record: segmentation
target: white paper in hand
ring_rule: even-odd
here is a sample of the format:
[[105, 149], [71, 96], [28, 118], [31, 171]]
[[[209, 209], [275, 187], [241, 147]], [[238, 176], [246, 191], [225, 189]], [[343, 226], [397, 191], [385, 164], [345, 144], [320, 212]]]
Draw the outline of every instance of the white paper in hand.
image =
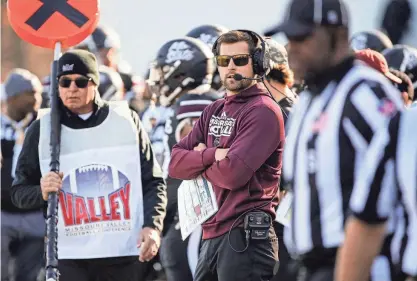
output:
[[202, 177], [200, 176], [193, 180], [186, 180], [182, 182], [178, 189], [178, 205], [179, 219], [182, 239], [184, 240], [200, 225], [215, 214], [218, 210], [218, 207], [213, 189], [211, 183]]
[[292, 205], [293, 195], [291, 192], [287, 192], [284, 197], [279, 204], [276, 215], [276, 221], [282, 224], [287, 227], [290, 227], [292, 212]]

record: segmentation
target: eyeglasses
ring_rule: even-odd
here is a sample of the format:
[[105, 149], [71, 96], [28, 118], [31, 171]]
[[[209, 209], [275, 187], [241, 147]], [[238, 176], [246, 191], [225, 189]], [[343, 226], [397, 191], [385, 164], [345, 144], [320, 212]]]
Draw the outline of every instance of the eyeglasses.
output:
[[239, 55], [235, 55], [231, 56], [225, 55], [220, 55], [216, 56], [216, 61], [218, 66], [223, 67], [227, 67], [229, 64], [231, 59], [236, 66], [243, 66], [247, 65], [251, 56], [250, 54], [241, 54]]
[[77, 87], [80, 88], [85, 88], [88, 86], [88, 82], [92, 79], [91, 78], [79, 77], [74, 80], [64, 77], [59, 80], [59, 85], [64, 88], [69, 88], [72, 82], [74, 81]]

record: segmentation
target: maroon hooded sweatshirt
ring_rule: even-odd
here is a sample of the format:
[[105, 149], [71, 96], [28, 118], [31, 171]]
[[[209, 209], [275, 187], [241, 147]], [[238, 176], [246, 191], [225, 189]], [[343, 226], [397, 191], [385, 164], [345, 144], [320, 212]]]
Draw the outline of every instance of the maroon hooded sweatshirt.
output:
[[[282, 157], [285, 135], [283, 118], [281, 110], [262, 84], [258, 83], [236, 95], [217, 100], [206, 108], [188, 136], [184, 138], [173, 147], [169, 169], [169, 175], [174, 178], [189, 180], [201, 175], [212, 184], [219, 208], [218, 212], [203, 224], [203, 239], [215, 238], [228, 232], [230, 228], [237, 218], [246, 211], [265, 204], [261, 209], [271, 215], [275, 220], [275, 210], [278, 203], [277, 190], [281, 174]], [[220, 161], [215, 160], [215, 148], [230, 148], [226, 158]], [[208, 148], [200, 152], [192, 149], [200, 143], [204, 143]], [[234, 223], [234, 227], [238, 226], [242, 221]]]

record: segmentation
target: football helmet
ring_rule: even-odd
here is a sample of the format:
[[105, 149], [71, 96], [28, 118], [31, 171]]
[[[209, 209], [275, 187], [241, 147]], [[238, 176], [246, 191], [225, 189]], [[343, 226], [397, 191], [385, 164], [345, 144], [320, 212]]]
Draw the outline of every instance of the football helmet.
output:
[[209, 47], [201, 41], [197, 39], [189, 37], [185, 37], [169, 41], [162, 46], [157, 53], [156, 59], [151, 64], [148, 83], [154, 93], [158, 94], [160, 102], [163, 106], [171, 106], [177, 98], [183, 93], [188, 91], [205, 92], [210, 89], [211, 84], [215, 68], [214, 56]]
[[[410, 79], [413, 84], [414, 94], [417, 90], [417, 49], [410, 46], [404, 45], [394, 45], [393, 47], [385, 50], [382, 53], [386, 59], [389, 67], [400, 71], [405, 73]], [[416, 99], [416, 93], [413, 98]]]
[[[210, 47], [210, 49], [211, 49], [214, 43], [218, 38], [220, 36], [225, 33], [229, 31], [228, 29], [222, 26], [218, 25], [202, 25], [193, 29], [186, 34], [186, 36], [192, 37], [198, 39], [202, 41]], [[220, 76], [217, 70], [217, 68], [213, 76], [212, 87], [214, 90], [218, 90], [222, 88], [222, 84]]]
[[350, 40], [350, 44], [351, 48], [355, 51], [361, 50], [369, 48], [378, 52], [382, 52], [384, 50], [393, 46], [393, 44], [387, 35], [382, 32], [378, 30], [373, 30], [371, 31], [367, 31], [355, 33]]

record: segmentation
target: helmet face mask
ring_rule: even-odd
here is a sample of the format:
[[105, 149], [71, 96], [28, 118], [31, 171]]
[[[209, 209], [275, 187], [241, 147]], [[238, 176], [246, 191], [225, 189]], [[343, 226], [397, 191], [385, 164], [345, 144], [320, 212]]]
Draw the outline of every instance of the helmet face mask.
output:
[[149, 71], [149, 76], [147, 80], [148, 85], [152, 93], [158, 95], [159, 97], [160, 88], [162, 84], [163, 86], [163, 80], [162, 69], [159, 67], [154, 63], [152, 63], [150, 68]]
[[161, 104], [168, 106], [172, 104], [182, 93], [193, 90], [203, 85], [210, 85], [215, 68], [213, 55], [209, 47], [199, 40], [192, 38], [186, 37], [169, 41], [161, 47], [154, 62], [151, 64], [148, 82], [152, 92], [159, 95]]

